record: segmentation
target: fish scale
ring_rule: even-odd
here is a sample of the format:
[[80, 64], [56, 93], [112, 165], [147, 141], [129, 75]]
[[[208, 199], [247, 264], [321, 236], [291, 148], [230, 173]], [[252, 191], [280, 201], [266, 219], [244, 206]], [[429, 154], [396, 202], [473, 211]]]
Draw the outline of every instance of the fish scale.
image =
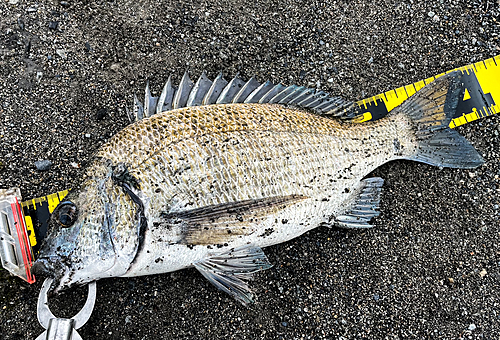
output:
[[[318, 109], [344, 119], [332, 119], [297, 108], [274, 104], [235, 103], [184, 107], [149, 116], [156, 98], [147, 100], [146, 118], [136, 122], [117, 134], [101, 147], [95, 160], [86, 171], [87, 179], [79, 190], [69, 193], [66, 202], [56, 208], [49, 222], [50, 230], [33, 269], [56, 275], [56, 289], [105, 277], [147, 275], [172, 271], [193, 266], [215, 285], [244, 303], [252, 302], [252, 295], [245, 281], [253, 273], [271, 266], [261, 248], [292, 239], [315, 227], [334, 224], [347, 228], [367, 228], [376, 216], [383, 182], [381, 178], [364, 178], [372, 171], [390, 160], [409, 159], [440, 166], [472, 169], [485, 162], [469, 143], [449, 126], [461, 95], [462, 76], [457, 72], [437, 79], [383, 119], [363, 124], [353, 124], [360, 117], [350, 118], [354, 113], [342, 114], [347, 104], [332, 97], [317, 105]], [[254, 80], [245, 83], [237, 77], [224, 86], [221, 76], [209, 88], [206, 79], [193, 84], [185, 74], [174, 97], [172, 107], [199, 103], [202, 96], [212, 101], [220, 90], [217, 102], [245, 101], [243, 97], [254, 91], [271, 101], [311, 103], [311, 91], [303, 87], [291, 86], [284, 88], [268, 86], [267, 96]]]
[[[302, 191], [305, 196], [315, 197], [314, 187], [320, 193], [331, 191], [330, 195], [347, 196], [347, 192], [342, 195], [343, 188], [336, 193], [329, 184], [311, 183], [314, 176], [325, 172], [335, 172], [336, 167], [342, 168], [342, 155], [344, 149], [365, 149], [353, 143], [352, 138], [360, 139], [366, 129], [353, 128], [350, 134], [339, 128], [339, 123], [295, 110], [284, 109], [279, 106], [256, 105], [252, 108], [244, 104], [239, 108], [224, 106], [214, 106], [210, 109], [184, 109], [202, 111], [205, 120], [202, 124], [210, 124], [209, 131], [216, 134], [207, 140], [195, 144], [205, 144], [205, 150], [190, 151], [191, 154], [212, 154], [212, 160], [218, 161], [210, 164], [209, 170], [216, 181], [212, 189], [216, 192], [207, 196], [207, 187], [195, 187], [197, 177], [196, 173], [190, 179], [180, 180], [179, 175], [173, 181], [174, 187], [162, 187], [163, 195], [172, 197], [161, 200], [161, 206], [150, 205], [150, 211], [169, 211], [169, 209], [185, 209], [269, 196], [288, 195]], [[192, 167], [195, 159], [189, 156], [185, 141], [204, 132], [204, 126], [193, 124], [193, 117], [200, 116], [193, 112], [181, 112], [173, 121], [169, 114], [138, 122], [132, 131], [136, 131], [136, 138], [130, 138], [130, 133], [126, 134], [127, 141], [138, 148], [134, 152], [142, 159], [152, 154], [155, 159], [153, 163], [164, 163], [170, 170], [171, 177], [182, 169]], [[168, 174], [156, 172], [158, 167], [145, 168], [140, 165], [136, 168], [130, 167], [131, 172], [141, 181], [141, 189], [150, 197], [154, 197], [153, 190], [158, 183], [149, 181], [152, 179], [160, 180]], [[246, 173], [252, 175], [252, 180], [243, 185], [238, 185], [239, 190], [235, 190], [229, 173], [225, 168], [228, 154], [237, 159]], [[149, 133], [152, 123], [164, 127], [167, 120], [177, 122], [177, 130], [168, 123], [169, 139], [157, 141], [155, 145], [171, 146], [169, 151], [165, 149], [150, 149], [153, 136]], [[245, 131], [248, 135], [232, 137], [239, 140], [240, 154], [223, 142], [230, 130]], [[324, 221], [335, 212], [322, 206], [313, 210], [312, 215], [321, 216], [321, 220], [311, 221], [309, 228]], [[290, 168], [301, 169], [294, 174], [295, 187], [290, 177], [285, 187], [282, 181], [277, 181], [276, 173], [285, 172]], [[290, 158], [286, 168], [273, 162], [256, 161], [267, 152], [272, 160]], [[386, 161], [392, 154], [392, 150], [388, 150], [379, 160], [371, 163], [373, 168]], [[274, 147], [276, 140], [282, 145], [289, 145], [286, 154], [277, 154], [281, 146]], [[387, 130], [387, 124], [379, 124], [387, 136], [393, 136], [395, 128]], [[289, 133], [278, 136], [269, 134], [268, 130], [273, 131], [282, 130]], [[331, 134], [334, 130], [338, 136], [329, 140], [318, 136]], [[111, 148], [121, 145], [128, 150], [128, 145], [111, 141]], [[363, 175], [372, 169], [352, 169]], [[342, 199], [331, 201], [331, 206], [336, 206]], [[292, 221], [299, 218], [287, 215], [286, 219]], [[383, 149], [377, 147], [378, 152], [377, 156], [384, 154]], [[336, 164], [328, 163], [324, 159], [334, 159]], [[378, 137], [376, 132], [370, 131], [370, 137]], [[226, 115], [227, 111], [236, 110], [236, 114]], [[225, 126], [219, 133], [216, 124]], [[361, 179], [351, 175], [349, 179], [353, 181]], [[286, 237], [293, 237], [296, 233], [288, 232]], [[172, 136], [179, 136], [177, 143], [173, 141]], [[346, 182], [343, 186], [349, 187], [354, 184]], [[149, 266], [149, 259], [141, 261]], [[111, 160], [111, 155], [100, 154]], [[123, 159], [114, 159], [115, 164]], [[309, 229], [302, 227], [301, 233]], [[299, 188], [298, 183], [307, 188]], [[141, 272], [141, 268], [136, 268], [136, 272]], [[202, 168], [202, 164], [198, 163], [197, 167]], [[377, 138], [372, 138], [372, 142], [376, 142]], [[225, 148], [224, 153], [217, 152]], [[114, 154], [123, 155], [122, 151]], [[332, 158], [331, 154], [340, 156]], [[175, 162], [167, 162], [170, 158]]]
[[[450, 129], [455, 127], [498, 112], [498, 84], [500, 56], [492, 58], [459, 68], [465, 77], [463, 81], [463, 95], [450, 123]], [[25, 217], [25, 222], [29, 237], [29, 242], [36, 257], [41, 241], [46, 234], [48, 217], [68, 193], [68, 189], [53, 194], [22, 202], [22, 207]], [[356, 103], [358, 118], [356, 122], [378, 119], [386, 115], [390, 111], [423, 87], [443, 75], [441, 74], [422, 81], [377, 95], [371, 98], [367, 98]], [[174, 94], [178, 88], [172, 85], [172, 78], [169, 77], [160, 96], [156, 101], [156, 114], [173, 109], [171, 105]], [[272, 88], [285, 88], [281, 85], [276, 86], [271, 81], [266, 81], [257, 88], [245, 99], [245, 103], [267, 102], [266, 97], [272, 98], [278, 91], [271, 93]], [[297, 106], [312, 109], [331, 96], [321, 91], [316, 91], [314, 94], [297, 103]], [[137, 120], [138, 109], [144, 110], [144, 106], [137, 100], [132, 111], [127, 110], [127, 114], [131, 121]], [[203, 94], [208, 94], [193, 87], [188, 97]], [[210, 80], [202, 76], [197, 81], [208, 84]], [[197, 105], [196, 101], [190, 102], [188, 99], [187, 106]], [[151, 92], [146, 91], [145, 95], [151, 96]], [[223, 78], [221, 73], [217, 79]], [[222, 89], [225, 85], [220, 83]], [[155, 100], [149, 100], [150, 104]], [[202, 102], [203, 105], [209, 102]], [[342, 113], [342, 109], [337, 111]]]
[[[349, 138], [348, 133], [339, 128], [339, 123], [328, 119], [319, 120], [315, 115], [302, 111], [295, 115], [287, 115], [283, 106], [276, 105], [236, 104], [226, 104], [224, 115], [213, 112], [217, 106], [185, 108], [166, 112], [159, 116], [155, 115], [144, 125], [140, 120], [120, 132], [101, 148], [97, 155], [110, 159], [114, 162], [126, 162], [132, 165], [140, 162], [150, 154], [159, 151], [160, 147], [156, 138], [148, 132], [152, 125], [156, 126], [155, 131], [161, 138], [162, 145], [166, 145], [182, 138], [188, 138], [194, 135], [212, 132], [220, 132], [234, 130], [257, 130], [276, 129], [287, 130], [297, 132], [327, 133], [332, 129], [338, 129], [338, 134]], [[133, 153], [128, 152], [130, 147], [136, 148]], [[197, 123], [190, 122], [194, 117]], [[130, 162], [130, 157], [134, 157], [134, 161]], [[198, 123], [203, 116], [202, 124]]]
[[[405, 119], [384, 120], [373, 123], [369, 130], [358, 125], [344, 126], [338, 122], [303, 112], [274, 105], [240, 104], [229, 104], [182, 109], [135, 123], [132, 127], [139, 137], [133, 139], [127, 134], [127, 143], [147, 140], [147, 126], [153, 124], [164, 126], [171, 134], [156, 142], [154, 149], [149, 150], [151, 161], [145, 159], [130, 166], [129, 171], [141, 182], [141, 190], [149, 197], [154, 197], [154, 191], [160, 187], [163, 198], [150, 201], [148, 210], [152, 220], [158, 221], [157, 211], [178, 212], [232, 202], [297, 194], [308, 197], [307, 203], [298, 203], [286, 211], [277, 213], [277, 219], [291, 221], [282, 227], [273, 225], [274, 218], [253, 228], [253, 234], [235, 239], [229, 236], [226, 248], [237, 247], [249, 242], [261, 246], [285, 241], [329, 220], [330, 216], [336, 213], [335, 208], [351, 194], [344, 189], [354, 187], [364, 175], [394, 157], [393, 143], [394, 135], [405, 142], [413, 140]], [[146, 271], [150, 273], [164, 271], [166, 267], [179, 265], [179, 258], [162, 247], [163, 243], [155, 241], [154, 236], [148, 235], [151, 243], [146, 246], [151, 252], [140, 254], [137, 262], [126, 275], [140, 275]], [[367, 149], [373, 150], [370, 156], [347, 171], [352, 159], [357, 159], [356, 153], [363, 153]], [[176, 257], [175, 264], [164, 259], [161, 266], [151, 264], [153, 254], [161, 254], [165, 257]], [[342, 173], [344, 177], [332, 184], [328, 174]], [[257, 236], [274, 227], [273, 234], [262, 241]], [[303, 221], [303, 216], [311, 216], [298, 228], [294, 221]], [[100, 155], [108, 159], [116, 154], [105, 155], [105, 146]], [[406, 146], [409, 153], [415, 149], [410, 141]], [[181, 265], [188, 266], [193, 262], [192, 256], [185, 256], [190, 261]], [[170, 242], [180, 241], [179, 231]], [[199, 253], [200, 249], [186, 249], [188, 253]], [[110, 141], [109, 146], [114, 148], [121, 143]], [[198, 156], [192, 155], [208, 155], [210, 161]], [[241, 168], [241, 172], [233, 170], [235, 165]], [[162, 182], [165, 177], [172, 178], [166, 183]], [[161, 238], [165, 239], [165, 232], [160, 232]], [[173, 121], [179, 129], [171, 127]], [[119, 158], [112, 161], [119, 162], [125, 160]], [[223, 125], [225, 129], [219, 129], [217, 125]], [[206, 119], [195, 119], [201, 115]]]

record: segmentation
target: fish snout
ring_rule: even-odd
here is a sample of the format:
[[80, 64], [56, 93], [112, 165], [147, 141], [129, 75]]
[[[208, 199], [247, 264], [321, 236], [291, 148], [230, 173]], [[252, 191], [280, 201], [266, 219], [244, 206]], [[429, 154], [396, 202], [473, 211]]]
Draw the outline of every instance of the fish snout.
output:
[[47, 260], [42, 258], [43, 259], [37, 259], [33, 265], [31, 269], [31, 270], [34, 275], [38, 275], [48, 277], [52, 277], [52, 279], [55, 275], [54, 269]]

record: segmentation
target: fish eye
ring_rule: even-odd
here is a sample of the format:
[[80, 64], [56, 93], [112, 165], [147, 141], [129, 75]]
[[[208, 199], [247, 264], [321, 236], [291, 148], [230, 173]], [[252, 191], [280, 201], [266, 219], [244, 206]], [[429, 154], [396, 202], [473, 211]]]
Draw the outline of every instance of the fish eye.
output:
[[78, 215], [78, 211], [76, 206], [73, 202], [65, 201], [66, 202], [61, 202], [57, 208], [53, 213], [53, 215], [56, 220], [62, 227], [67, 228], [72, 226], [77, 219]]

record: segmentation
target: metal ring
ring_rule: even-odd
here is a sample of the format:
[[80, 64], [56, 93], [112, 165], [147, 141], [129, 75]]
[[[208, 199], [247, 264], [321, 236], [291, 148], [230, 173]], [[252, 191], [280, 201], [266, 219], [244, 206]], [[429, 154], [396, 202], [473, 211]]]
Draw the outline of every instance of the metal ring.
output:
[[[37, 310], [37, 317], [40, 324], [47, 330], [49, 324], [49, 320], [55, 317], [48, 307], [48, 300], [47, 293], [53, 281], [53, 278], [47, 278], [44, 282], [38, 299]], [[91, 315], [94, 308], [96, 297], [96, 282], [94, 281], [88, 285], [89, 290], [87, 299], [82, 309], [72, 318], [75, 322], [74, 328], [78, 329], [84, 325], [89, 319]]]

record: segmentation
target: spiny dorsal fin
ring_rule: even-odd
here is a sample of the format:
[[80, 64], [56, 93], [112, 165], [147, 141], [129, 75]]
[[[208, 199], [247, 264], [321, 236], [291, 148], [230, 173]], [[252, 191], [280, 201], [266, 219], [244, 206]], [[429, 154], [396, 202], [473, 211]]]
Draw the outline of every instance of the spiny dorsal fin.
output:
[[134, 93], [134, 102], [133, 113], [136, 119], [136, 120], [140, 120], [144, 118], [144, 109], [142, 104], [138, 99], [136, 95]]
[[232, 103], [232, 101], [236, 95], [238, 93], [245, 83], [242, 79], [240, 79], [238, 73], [226, 86], [222, 91], [216, 102], [216, 104], [225, 104]]
[[274, 87], [274, 84], [270, 81], [269, 80], [257, 87], [253, 92], [248, 95], [244, 102], [245, 103], [258, 103], [260, 99]]
[[213, 82], [208, 92], [204, 98], [202, 104], [204, 105], [208, 105], [215, 104], [217, 99], [221, 93], [228, 83], [223, 77], [223, 75], [221, 71], [219, 74]]
[[250, 80], [245, 83], [241, 89], [235, 96], [232, 101], [234, 103], [243, 103], [245, 99], [249, 96], [249, 94], [253, 92], [260, 84], [253, 76]]
[[279, 93], [287, 88], [287, 87], [280, 83], [276, 85], [272, 88], [265, 94], [262, 97], [259, 101], [259, 104], [262, 104], [269, 103], [271, 99], [277, 95]]
[[203, 99], [210, 89], [213, 83], [213, 82], [209, 80], [204, 70], [202, 74], [199, 78], [190, 93], [188, 100], [186, 104], [187, 107], [196, 106], [202, 105]]
[[177, 89], [172, 84], [170, 76], [159, 98], [151, 96], [149, 82], [147, 82], [144, 105], [135, 97], [132, 119], [134, 121], [149, 117], [153, 114], [185, 107], [216, 104], [243, 103], [257, 103], [262, 104], [273, 103], [292, 106], [309, 110], [315, 113], [329, 117], [351, 118], [356, 115], [354, 103], [346, 101], [339, 97], [332, 97], [324, 92], [302, 86], [295, 85], [285, 86], [281, 84], [275, 85], [269, 80], [261, 84], [253, 77], [246, 82], [237, 75], [228, 82], [223, 77], [222, 72], [211, 82], [204, 71], [195, 84], [190, 79], [186, 70]]
[[149, 85], [149, 81], [147, 81], [145, 92], [144, 113], [144, 117], [146, 118], [152, 116], [155, 112], [156, 103], [158, 99], [159, 98], [153, 97], [152, 98]]
[[172, 103], [174, 94], [176, 89], [172, 86], [171, 77], [169, 77], [166, 83], [160, 96], [157, 104], [156, 113], [160, 113], [164, 111], [168, 111], [172, 109]]
[[190, 79], [187, 71], [186, 71], [183, 76], [180, 83], [179, 87], [176, 92], [173, 99], [172, 108], [175, 109], [186, 107], [186, 104], [194, 84], [193, 83]]

